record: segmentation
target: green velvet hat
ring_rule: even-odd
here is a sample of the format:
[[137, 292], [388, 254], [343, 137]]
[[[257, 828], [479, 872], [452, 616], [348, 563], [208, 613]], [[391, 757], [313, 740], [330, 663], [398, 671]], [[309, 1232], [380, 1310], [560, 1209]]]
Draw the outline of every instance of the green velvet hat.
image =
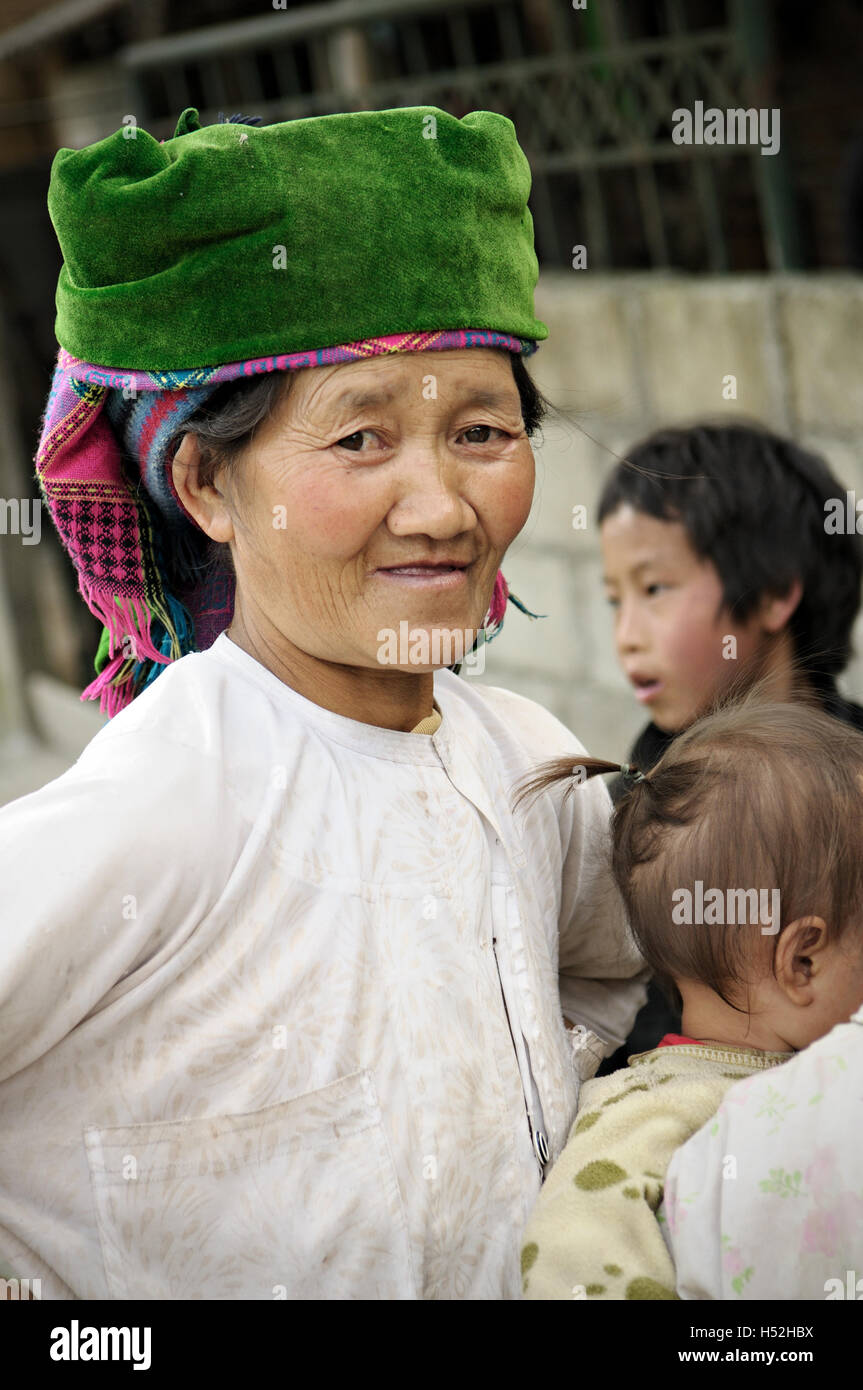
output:
[[59, 149], [52, 166], [48, 206], [64, 258], [56, 293], [58, 342], [74, 357], [109, 367], [151, 371], [182, 370], [352, 342], [379, 335], [463, 328], [494, 329], [527, 341], [547, 338], [547, 326], [534, 317], [533, 295], [538, 273], [529, 208], [530, 168], [508, 117], [482, 110], [457, 118], [436, 107], [423, 106], [305, 118], [259, 127], [224, 122], [201, 128], [195, 108], [184, 111], [173, 137], [161, 143], [141, 127], [126, 127], [82, 150]]

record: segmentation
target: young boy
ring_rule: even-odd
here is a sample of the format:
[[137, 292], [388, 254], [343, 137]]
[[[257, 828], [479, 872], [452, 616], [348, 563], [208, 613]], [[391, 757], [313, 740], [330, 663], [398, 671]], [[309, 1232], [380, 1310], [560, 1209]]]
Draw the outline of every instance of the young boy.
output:
[[[733, 684], [741, 689], [766, 676], [773, 699], [814, 698], [827, 713], [863, 730], [863, 708], [840, 697], [834, 681], [849, 661], [851, 631], [860, 606], [863, 538], [826, 529], [830, 499], [845, 499], [846, 490], [820, 458], [758, 425], [738, 423], [661, 430], [634, 448], [607, 480], [598, 508], [606, 590], [615, 618], [615, 637], [620, 663], [651, 718], [635, 742], [628, 760], [644, 772], [653, 767], [669, 743]], [[652, 1046], [664, 1031], [677, 1031], [677, 1020], [654, 986], [625, 1046], [599, 1068], [603, 1075], [625, 1064], [628, 1054]], [[619, 779], [609, 788], [616, 801], [625, 789]]]

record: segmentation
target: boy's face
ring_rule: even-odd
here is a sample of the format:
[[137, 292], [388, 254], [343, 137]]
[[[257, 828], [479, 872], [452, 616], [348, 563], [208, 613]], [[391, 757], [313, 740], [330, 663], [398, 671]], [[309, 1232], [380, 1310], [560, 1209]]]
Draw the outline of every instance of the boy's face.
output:
[[658, 520], [624, 503], [601, 524], [601, 539], [607, 595], [615, 616], [615, 638], [620, 664], [657, 727], [675, 733], [688, 726], [737, 675], [742, 665], [758, 651], [765, 637], [755, 614], [743, 624], [732, 621], [723, 603], [722, 584], [714, 565], [695, 554], [682, 522]]

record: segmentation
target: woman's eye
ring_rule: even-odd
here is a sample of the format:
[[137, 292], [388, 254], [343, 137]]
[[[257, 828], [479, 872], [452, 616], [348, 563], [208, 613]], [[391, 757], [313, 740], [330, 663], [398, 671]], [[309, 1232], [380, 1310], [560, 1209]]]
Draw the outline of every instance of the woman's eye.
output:
[[[469, 444], [480, 445], [490, 442], [491, 435], [495, 434], [504, 438], [510, 437], [505, 431], [489, 425], [476, 425], [463, 432], [462, 436]], [[365, 435], [374, 441], [377, 437], [376, 432], [370, 429], [355, 432], [336, 441], [336, 446], [354, 452], [369, 452], [370, 448], [364, 449], [363, 442]]]
[[[362, 451], [362, 440], [365, 435], [373, 436], [374, 432], [370, 430], [364, 430], [356, 432], [337, 441], [337, 446], [346, 448], [354, 452], [358, 452]], [[358, 441], [355, 444], [350, 441]]]
[[477, 425], [463, 432], [463, 437], [467, 438], [470, 435], [485, 432], [486, 438], [468, 440], [469, 443], [478, 444], [489, 442], [488, 434], [491, 430], [503, 437], [509, 437], [504, 431], [488, 425]]
[[646, 592], [649, 596], [653, 596], [658, 592], [666, 588], [665, 584], [659, 582], [655, 582], [646, 586]]
[[619, 598], [613, 595], [606, 594], [606, 600], [607, 604], [613, 608], [618, 607], [620, 602]]

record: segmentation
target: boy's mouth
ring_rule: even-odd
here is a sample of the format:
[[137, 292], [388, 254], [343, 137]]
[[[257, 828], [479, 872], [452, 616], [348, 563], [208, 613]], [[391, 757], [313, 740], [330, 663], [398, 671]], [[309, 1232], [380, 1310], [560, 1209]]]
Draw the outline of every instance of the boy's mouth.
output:
[[643, 703], [650, 703], [660, 692], [662, 688], [662, 682], [656, 679], [647, 677], [637, 673], [628, 676], [633, 686], [636, 699]]

